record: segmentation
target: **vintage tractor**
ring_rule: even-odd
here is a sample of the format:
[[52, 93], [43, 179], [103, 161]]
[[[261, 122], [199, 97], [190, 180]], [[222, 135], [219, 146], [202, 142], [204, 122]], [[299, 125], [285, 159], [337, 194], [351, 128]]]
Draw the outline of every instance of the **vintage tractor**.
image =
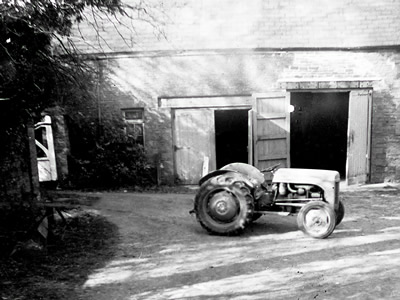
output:
[[[297, 224], [302, 231], [315, 238], [327, 238], [344, 217], [344, 205], [339, 199], [339, 187], [340, 177], [338, 171], [307, 169], [281, 168], [277, 165], [261, 171], [250, 165], [242, 163], [232, 163], [203, 177], [199, 182], [200, 188], [195, 197], [194, 206], [194, 212], [200, 224], [210, 233], [224, 235], [238, 234], [248, 225], [263, 215], [272, 212], [291, 214], [297, 213]], [[272, 173], [272, 180], [266, 180], [266, 172]]]

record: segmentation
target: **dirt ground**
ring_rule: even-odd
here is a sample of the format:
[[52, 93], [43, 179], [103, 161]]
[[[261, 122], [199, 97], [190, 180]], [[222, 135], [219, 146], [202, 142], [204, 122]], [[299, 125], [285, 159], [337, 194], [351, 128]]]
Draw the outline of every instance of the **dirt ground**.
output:
[[399, 200], [400, 190], [398, 186], [377, 185], [347, 189], [342, 191], [346, 212], [345, 218], [328, 239], [320, 240], [309, 238], [297, 229], [295, 216], [284, 217], [273, 215], [264, 216], [246, 230], [244, 234], [234, 237], [213, 236], [206, 233], [188, 212], [192, 208], [193, 194], [159, 194], [107, 193], [95, 194], [101, 198], [91, 209], [106, 217], [108, 221], [117, 226], [119, 237], [114, 249], [112, 257], [99, 263], [75, 289], [77, 298], [84, 299], [255, 299], [400, 299], [400, 215]]

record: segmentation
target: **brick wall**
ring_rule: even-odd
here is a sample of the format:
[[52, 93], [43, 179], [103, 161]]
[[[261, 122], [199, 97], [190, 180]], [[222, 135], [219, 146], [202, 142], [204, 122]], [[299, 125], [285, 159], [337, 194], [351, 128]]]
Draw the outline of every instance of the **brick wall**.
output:
[[[138, 20], [132, 21], [118, 18], [118, 22], [123, 22], [127, 26], [116, 26], [107, 19], [98, 19], [96, 23], [100, 25], [98, 32], [102, 37], [98, 39], [91, 23], [81, 24], [74, 39], [81, 50], [87, 53], [143, 51], [156, 50], [175, 50], [248, 48], [275, 48], [362, 47], [400, 44], [400, 3], [396, 0], [310, 0], [241, 0], [237, 1], [223, 0], [173, 0], [169, 1], [151, 0], [146, 10], [156, 17], [156, 21], [145, 22]], [[146, 15], [140, 16], [146, 20]]]
[[373, 88], [372, 161], [372, 182], [400, 180], [400, 162], [398, 158], [400, 150], [400, 123], [398, 107], [400, 103], [400, 90], [399, 69], [400, 53], [395, 51], [388, 51], [379, 53], [362, 51], [293, 51], [289, 52], [247, 51], [227, 51], [223, 52], [206, 52], [187, 54], [146, 57], [122, 56], [109, 60], [110, 74], [116, 86], [124, 96], [117, 99], [107, 99], [112, 103], [117, 103], [117, 108], [145, 107], [146, 149], [151, 157], [160, 157], [164, 167], [163, 175], [164, 181], [171, 181], [173, 172], [173, 155], [171, 109], [158, 107], [158, 98], [163, 97], [181, 97], [227, 95], [245, 95], [279, 89], [280, 83], [289, 80], [332, 80], [371, 79]]
[[[120, 90], [120, 96], [103, 100], [104, 104], [114, 108], [145, 107], [146, 137], [146, 149], [152, 158], [160, 157], [163, 167], [163, 177], [166, 181], [171, 180], [173, 172], [173, 158], [171, 112], [166, 108], [158, 108], [159, 97], [177, 97], [231, 95], [246, 95], [282, 88], [282, 82], [319, 80], [327, 82], [326, 88], [337, 87], [336, 81], [371, 80], [373, 89], [373, 112], [371, 162], [372, 182], [400, 180], [399, 144], [400, 140], [400, 118], [398, 110], [400, 94], [399, 66], [400, 24], [400, 2], [396, 0], [312, 0], [282, 0], [278, 1], [252, 0], [233, 1], [225, 0], [174, 0], [170, 1], [152, 0], [146, 10], [157, 15], [156, 27], [160, 25], [167, 38], [157, 38], [153, 27], [146, 22], [134, 21], [126, 27], [118, 26], [118, 33], [111, 22], [99, 20], [101, 39], [96, 39], [96, 32], [87, 24], [81, 24], [80, 32], [86, 40], [75, 37], [79, 50], [103, 57], [104, 52], [108, 53], [106, 64], [116, 88]], [[129, 29], [133, 24], [135, 31]]]
[[400, 122], [400, 113], [399, 109], [400, 99], [400, 58], [399, 53], [394, 54], [386, 53], [376, 56], [373, 62], [376, 67], [376, 71], [381, 75], [374, 94], [373, 118], [372, 123], [372, 162], [373, 170], [371, 179], [373, 182], [390, 181], [400, 181], [400, 163], [399, 159], [400, 149], [400, 133], [398, 129]]

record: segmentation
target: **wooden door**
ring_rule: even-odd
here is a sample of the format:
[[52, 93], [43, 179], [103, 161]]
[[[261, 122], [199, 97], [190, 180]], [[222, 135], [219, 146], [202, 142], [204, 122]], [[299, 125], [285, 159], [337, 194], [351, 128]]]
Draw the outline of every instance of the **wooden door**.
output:
[[210, 171], [215, 170], [215, 142], [214, 111], [206, 108], [198, 108], [196, 109], [175, 109], [174, 114], [174, 147], [175, 169], [175, 174], [177, 183], [182, 184], [197, 184], [201, 177]]
[[254, 114], [253, 117], [253, 163], [257, 168], [262, 169], [266, 168], [275, 164], [280, 163], [282, 167], [290, 167], [290, 118], [289, 107], [290, 103], [288, 94], [284, 92], [271, 92], [269, 93], [257, 94], [253, 95], [254, 100], [253, 107]]
[[369, 180], [370, 166], [370, 142], [371, 120], [372, 90], [356, 90], [350, 92], [349, 105], [348, 137], [348, 139], [346, 173], [347, 184], [365, 183]]
[[255, 143], [254, 142], [255, 136], [254, 132], [255, 128], [254, 128], [256, 123], [255, 121], [257, 117], [257, 113], [254, 109], [250, 109], [248, 112], [248, 147], [247, 145], [248, 151], [248, 164], [253, 165], [255, 165], [254, 160], [254, 147]]

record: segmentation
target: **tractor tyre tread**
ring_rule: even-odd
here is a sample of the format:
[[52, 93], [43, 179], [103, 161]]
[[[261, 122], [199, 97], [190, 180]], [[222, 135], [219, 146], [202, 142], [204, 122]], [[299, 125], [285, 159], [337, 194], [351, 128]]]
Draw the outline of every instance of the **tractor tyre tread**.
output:
[[[194, 206], [197, 220], [203, 228], [207, 230], [210, 234], [221, 235], [236, 235], [241, 233], [252, 220], [254, 208], [254, 201], [249, 189], [244, 182], [238, 181], [231, 183], [223, 184], [215, 178], [211, 178], [202, 184], [195, 198], [195, 202]], [[230, 224], [221, 224], [211, 218], [205, 210], [207, 205], [208, 197], [213, 191], [219, 190], [220, 189], [224, 189], [235, 195], [240, 203], [240, 210], [237, 217]]]

